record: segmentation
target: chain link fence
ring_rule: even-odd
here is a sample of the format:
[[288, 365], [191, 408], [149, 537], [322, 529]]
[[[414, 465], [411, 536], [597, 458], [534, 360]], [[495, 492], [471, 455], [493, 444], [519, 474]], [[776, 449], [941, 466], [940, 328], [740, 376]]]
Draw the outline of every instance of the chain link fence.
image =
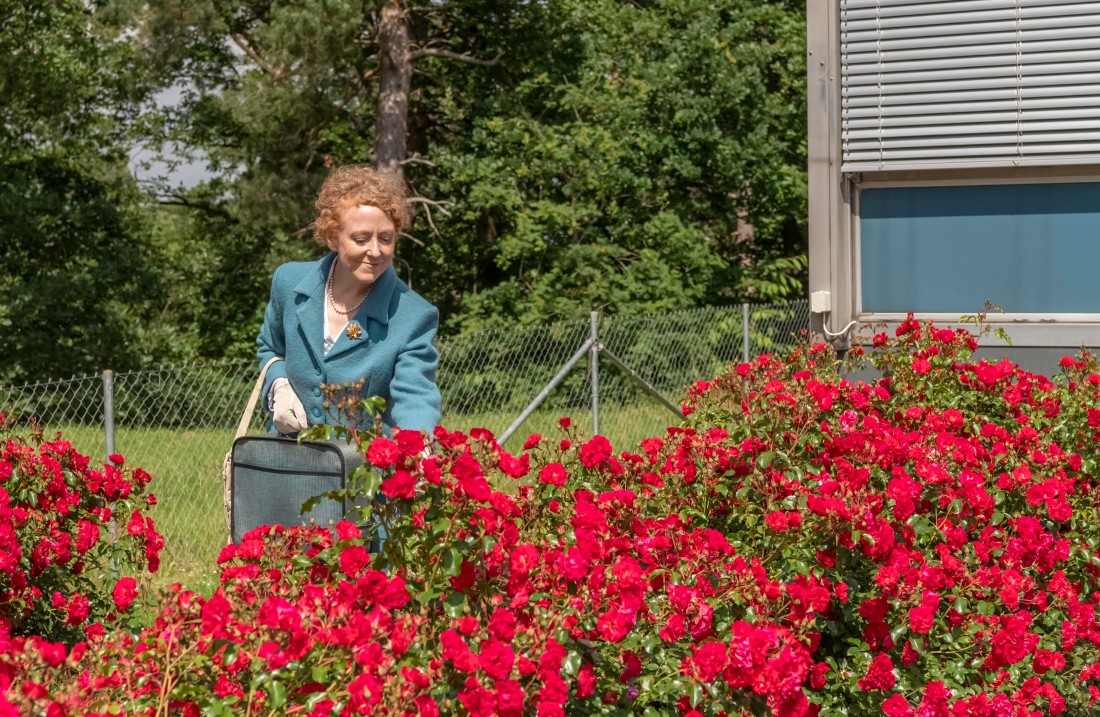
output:
[[[764, 353], [785, 351], [797, 341], [810, 320], [806, 301], [783, 304], [714, 308], [632, 317], [617, 316], [465, 335], [439, 340], [440, 362], [437, 378], [443, 397], [443, 424], [452, 431], [483, 427], [500, 437], [509, 434], [504, 446], [517, 451], [526, 435], [536, 432], [554, 434], [557, 418], [568, 414], [587, 435], [596, 428], [622, 450], [679, 422], [669, 406], [678, 406], [687, 384], [716, 375], [726, 365]], [[251, 358], [30, 383], [0, 387], [0, 412], [21, 422], [42, 424], [49, 439], [57, 432], [91, 457], [121, 452], [128, 464], [145, 468], [154, 478], [151, 488], [159, 500], [154, 516], [167, 544], [162, 571], [178, 580], [208, 569], [227, 536], [221, 506], [221, 466], [259, 369]], [[252, 418], [252, 431], [262, 433], [265, 417], [260, 409]]]

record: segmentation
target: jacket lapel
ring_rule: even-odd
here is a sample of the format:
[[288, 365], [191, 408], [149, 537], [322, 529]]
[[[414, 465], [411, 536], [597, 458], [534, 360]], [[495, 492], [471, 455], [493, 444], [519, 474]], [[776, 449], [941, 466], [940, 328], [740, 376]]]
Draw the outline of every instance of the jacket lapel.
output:
[[325, 360], [330, 361], [342, 354], [355, 348], [368, 346], [370, 342], [369, 321], [374, 321], [384, 326], [389, 323], [389, 308], [397, 280], [394, 269], [391, 265], [376, 282], [363, 304], [358, 310], [349, 325], [353, 322], [360, 327], [360, 339], [349, 338], [347, 327], [340, 335]]
[[320, 261], [317, 273], [309, 272], [295, 287], [295, 293], [309, 297], [300, 304], [296, 312], [299, 324], [299, 331], [315, 365], [321, 366], [323, 362], [323, 350], [324, 314], [326, 297], [325, 292], [325, 280], [335, 255], [331, 253]]

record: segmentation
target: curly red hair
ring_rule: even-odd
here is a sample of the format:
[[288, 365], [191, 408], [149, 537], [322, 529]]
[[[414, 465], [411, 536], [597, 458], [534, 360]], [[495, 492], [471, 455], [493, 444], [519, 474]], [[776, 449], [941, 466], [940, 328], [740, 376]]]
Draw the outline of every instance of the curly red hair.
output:
[[399, 233], [409, 225], [411, 218], [404, 185], [394, 177], [381, 173], [366, 165], [346, 165], [334, 169], [324, 181], [315, 203], [317, 214], [313, 224], [313, 238], [319, 245], [327, 246], [339, 231], [341, 221], [340, 214], [346, 207], [361, 205], [376, 207], [386, 213]]

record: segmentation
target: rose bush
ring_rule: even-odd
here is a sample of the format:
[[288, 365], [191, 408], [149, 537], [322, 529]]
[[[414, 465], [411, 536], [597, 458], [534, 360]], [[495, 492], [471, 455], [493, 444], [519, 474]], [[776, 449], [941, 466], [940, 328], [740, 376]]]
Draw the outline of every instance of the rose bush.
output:
[[[675, 516], [645, 517], [627, 488], [596, 493], [543, 483], [510, 496], [489, 488], [485, 474], [528, 474], [532, 452], [518, 459], [501, 450], [485, 431], [471, 437], [441, 432], [439, 454], [422, 461], [422, 440], [415, 433], [375, 439], [367, 451], [379, 468], [418, 475], [414, 499], [391, 497], [386, 506], [391, 533], [383, 556], [370, 556], [356, 526], [345, 522], [334, 529], [256, 529], [220, 554], [222, 585], [210, 599], [179, 589], [149, 630], [78, 645], [73, 655], [46, 655], [32, 641], [5, 639], [0, 681], [39, 711], [76, 714], [124, 709], [140, 714], [164, 710], [260, 713], [347, 713], [553, 715], [723, 705], [731, 712], [758, 702], [784, 714], [802, 714], [806, 703], [802, 688], [811, 662], [807, 650], [792, 629], [767, 618], [784, 614], [763, 567], [737, 557], [721, 534], [691, 527]], [[568, 439], [545, 451], [559, 460], [581, 455], [577, 471], [595, 481], [619, 464], [598, 438], [573, 450]]]
[[147, 512], [156, 499], [145, 491], [151, 477], [146, 471], [125, 467], [122, 456], [112, 455], [108, 464], [96, 466], [64, 440], [29, 440], [15, 435], [4, 416], [0, 415], [0, 627], [8, 634], [37, 636], [47, 641], [71, 644], [98, 634], [128, 611], [138, 592], [135, 576], [156, 571], [163, 542]]
[[[1094, 713], [1100, 694], [1098, 457], [1100, 373], [1093, 357], [1066, 358], [1055, 381], [1010, 364], [974, 359], [975, 336], [909, 320], [892, 336], [876, 335], [866, 356], [858, 347], [842, 362], [821, 344], [782, 356], [764, 356], [692, 387], [683, 407], [687, 423], [620, 453], [600, 436], [585, 440], [565, 418], [560, 437], [530, 436], [519, 455], [506, 452], [487, 431], [438, 432], [431, 457], [418, 433], [360, 439], [367, 467], [359, 477], [389, 497], [378, 513], [390, 534], [381, 555], [368, 554], [358, 528], [348, 522], [329, 529], [258, 529], [220, 555], [221, 587], [209, 600], [176, 586], [154, 625], [138, 633], [117, 632], [66, 649], [0, 633], [0, 685], [9, 701], [33, 712], [165, 714], [615, 715], [821, 714], [982, 717]], [[859, 380], [854, 370], [867, 361], [881, 378]]]
[[1058, 381], [1024, 371], [1008, 361], [974, 360], [975, 338], [970, 332], [919, 324], [910, 317], [892, 337], [876, 334], [866, 358], [858, 347], [854, 361], [869, 360], [884, 378], [869, 382], [846, 380], [820, 346], [782, 358], [766, 357], [694, 388], [684, 408], [696, 425], [728, 424], [744, 477], [728, 487], [746, 499], [709, 508], [711, 526], [728, 535], [739, 553], [771, 556], [765, 563], [778, 580], [792, 581], [810, 573], [841, 588], [818, 623], [809, 695], [825, 712], [843, 707], [851, 714], [990, 716], [1093, 713], [1098, 697], [1096, 605], [1098, 601], [1097, 436], [1100, 377], [1094, 357], [1064, 357]]

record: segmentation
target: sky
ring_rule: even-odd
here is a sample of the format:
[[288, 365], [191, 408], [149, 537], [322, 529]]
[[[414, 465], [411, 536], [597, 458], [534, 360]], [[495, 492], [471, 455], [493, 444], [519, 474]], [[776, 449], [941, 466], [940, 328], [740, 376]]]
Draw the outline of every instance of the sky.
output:
[[[140, 183], [158, 183], [171, 189], [188, 189], [214, 176], [207, 169], [203, 161], [189, 161], [182, 158], [177, 148], [171, 145], [160, 147], [139, 147], [130, 153], [130, 169]], [[183, 87], [175, 86], [158, 94], [154, 99], [159, 107], [163, 108], [175, 106], [182, 97]]]

